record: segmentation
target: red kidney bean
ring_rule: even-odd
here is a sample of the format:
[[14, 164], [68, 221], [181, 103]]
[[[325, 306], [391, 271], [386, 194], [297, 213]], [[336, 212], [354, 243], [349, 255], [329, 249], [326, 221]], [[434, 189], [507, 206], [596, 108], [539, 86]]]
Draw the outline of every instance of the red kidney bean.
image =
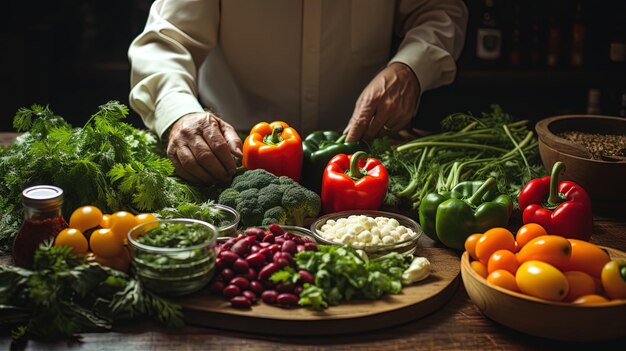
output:
[[221, 295], [225, 287], [226, 286], [224, 282], [215, 280], [211, 283], [210, 288], [211, 293], [218, 295]]
[[272, 253], [272, 255], [280, 251], [281, 247], [281, 245], [275, 243], [275, 244], [270, 245], [268, 248]]
[[275, 237], [271, 232], [263, 237], [262, 242], [274, 243]]
[[253, 267], [257, 268], [261, 266], [265, 263], [266, 259], [266, 256], [261, 253], [257, 252], [249, 255], [245, 258], [245, 259], [251, 267]]
[[268, 226], [268, 230], [272, 232], [274, 234], [278, 236], [284, 234], [284, 230], [283, 229], [280, 225], [273, 223]]
[[245, 240], [249, 242], [250, 244], [251, 245], [255, 243], [256, 243], [257, 239], [256, 236], [246, 236]]
[[243, 259], [239, 258], [233, 263], [233, 270], [238, 273], [247, 273], [249, 268], [249, 265], [247, 261]]
[[316, 244], [311, 242], [308, 242], [304, 244], [307, 251], [317, 251], [317, 246]]
[[231, 251], [238, 255], [240, 257], [245, 257], [248, 253], [250, 245], [250, 244], [251, 243], [246, 240], [242, 240], [238, 241], [232, 246]]
[[294, 236], [291, 232], [286, 232], [281, 236], [286, 240], [292, 240]]
[[307, 236], [301, 236], [300, 238], [303, 242], [304, 244], [307, 243], [312, 243], [312, 240]]
[[298, 245], [297, 246], [297, 252], [301, 252], [306, 250], [305, 246], [302, 244]]
[[298, 245], [303, 245], [304, 243], [304, 242], [300, 236], [295, 236], [290, 240], [292, 240]]
[[257, 298], [256, 294], [253, 292], [249, 290], [246, 290], [242, 292], [242, 295], [247, 298], [250, 302], [254, 304], [256, 302]]
[[235, 237], [234, 238], [234, 242], [237, 242], [246, 238], [246, 236], [241, 234], [240, 234]]
[[239, 257], [240, 256], [235, 253], [236, 252], [225, 250], [219, 252], [218, 257], [222, 259], [226, 266], [227, 265], [232, 265], [232, 263], [236, 261]]
[[224, 281], [228, 282], [235, 277], [235, 273], [232, 269], [228, 268], [224, 268], [220, 273], [220, 275], [224, 280]]
[[283, 294], [279, 294], [276, 298], [276, 302], [279, 304], [287, 306], [296, 306], [298, 302], [299, 298], [295, 295], [291, 293], [281, 293]]
[[286, 259], [289, 263], [290, 265], [294, 266], [295, 264], [295, 262], [292, 255], [290, 253], [286, 252], [282, 252], [282, 257]]
[[295, 286], [293, 292], [295, 294], [298, 296], [300, 296], [301, 292], [302, 292], [303, 288], [302, 286]]
[[259, 295], [263, 292], [264, 288], [261, 282], [254, 280], [255, 281], [251, 281], [249, 285], [249, 289], [256, 294]]
[[265, 247], [258, 251], [259, 254], [263, 254], [265, 256], [265, 260], [268, 260], [272, 258], [272, 251], [268, 248], [270, 247]]
[[223, 290], [223, 295], [227, 298], [231, 298], [237, 296], [238, 296], [241, 294], [241, 290], [238, 286], [234, 285], [230, 284], [232, 285], [227, 285]]
[[250, 308], [252, 304], [252, 303], [247, 297], [243, 296], [235, 296], [230, 299], [230, 302], [232, 307], [241, 308]]
[[308, 271], [304, 270], [299, 270], [298, 272], [300, 276], [299, 282], [300, 281], [304, 283], [314, 283], [315, 279], [313, 274]]
[[249, 284], [249, 280], [244, 277], [238, 276], [236, 277], [234, 277], [230, 282], [231, 285], [235, 285], [241, 289], [242, 290], [244, 290], [248, 288]]
[[250, 252], [253, 253], [254, 253], [258, 252], [261, 248], [262, 247], [257, 244], [253, 244], [250, 248]]
[[280, 257], [277, 259], [273, 261], [278, 264], [281, 268], [288, 266], [289, 266], [289, 261], [286, 259], [282, 257]]
[[216, 267], [218, 270], [224, 268], [225, 264], [224, 265], [224, 261], [223, 259], [218, 257], [217, 259], [216, 257], [216, 261], [215, 263]]
[[245, 235], [250, 236], [255, 236], [258, 240], [262, 239], [265, 234], [264, 230], [260, 228], [256, 227], [250, 227], [252, 228], [247, 228], [244, 233]]
[[278, 271], [281, 267], [276, 263], [270, 263], [262, 268], [259, 272], [258, 275], [258, 279], [262, 281], [267, 280], [269, 279], [272, 274]]
[[260, 242], [258, 245], [262, 248], [266, 248], [270, 246], [272, 244], [268, 242]]
[[257, 279], [257, 275], [258, 275], [256, 270], [252, 268], [249, 268], [247, 273], [245, 275], [246, 278], [250, 280], [254, 280]]
[[275, 244], [277, 244], [282, 247], [283, 243], [287, 240], [285, 238], [281, 237], [276, 237], [274, 241]]
[[289, 293], [293, 292], [294, 288], [294, 286], [295, 285], [291, 284], [278, 283], [276, 286], [276, 291], [280, 293]]
[[261, 294], [261, 298], [263, 301], [264, 302], [269, 304], [273, 304], [275, 303], [278, 296], [278, 294], [276, 291], [272, 290], [266, 290]]
[[286, 240], [283, 244], [281, 248], [281, 251], [285, 252], [294, 253], [297, 251], [297, 244], [292, 240]]

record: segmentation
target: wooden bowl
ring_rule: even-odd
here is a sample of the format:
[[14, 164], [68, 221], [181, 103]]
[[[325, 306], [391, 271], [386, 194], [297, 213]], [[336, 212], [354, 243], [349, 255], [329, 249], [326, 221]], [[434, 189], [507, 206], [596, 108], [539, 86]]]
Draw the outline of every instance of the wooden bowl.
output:
[[626, 192], [626, 158], [616, 158], [600, 160], [592, 159], [590, 154], [583, 146], [557, 136], [556, 134], [565, 131], [578, 131], [605, 134], [621, 134], [626, 135], [626, 119], [617, 117], [585, 115], [563, 115], [544, 119], [538, 122], [535, 128], [539, 138], [539, 150], [542, 162], [549, 173], [554, 163], [558, 161], [564, 162], [566, 166], [561, 175], [561, 179], [574, 181], [583, 187], [588, 193], [591, 199], [594, 213], [615, 214], [623, 215], [626, 211], [626, 201], [622, 200]]
[[[551, 302], [508, 290], [488, 283], [471, 268], [468, 253], [464, 252], [461, 259], [461, 272], [464, 285], [468, 294], [484, 315], [495, 321], [513, 329], [529, 334], [546, 338], [567, 341], [596, 341], [613, 339], [626, 336], [626, 300], [612, 301], [605, 304], [582, 305], [560, 302]], [[626, 258], [626, 253], [613, 249], [603, 247], [612, 258]]]

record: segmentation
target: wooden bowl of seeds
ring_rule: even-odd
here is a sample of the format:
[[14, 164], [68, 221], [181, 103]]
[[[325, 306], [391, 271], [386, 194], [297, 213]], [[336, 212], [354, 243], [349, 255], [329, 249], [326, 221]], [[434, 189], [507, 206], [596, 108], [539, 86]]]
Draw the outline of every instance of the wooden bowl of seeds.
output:
[[539, 149], [541, 158], [545, 167], [549, 172], [555, 162], [560, 161], [564, 162], [566, 166], [565, 170], [561, 175], [561, 179], [574, 181], [580, 185], [587, 191], [591, 198], [594, 213], [623, 215], [626, 210], [626, 202], [623, 198], [626, 194], [626, 119], [619, 117], [588, 115], [563, 115], [546, 118], [538, 122], [535, 128], [539, 137]]

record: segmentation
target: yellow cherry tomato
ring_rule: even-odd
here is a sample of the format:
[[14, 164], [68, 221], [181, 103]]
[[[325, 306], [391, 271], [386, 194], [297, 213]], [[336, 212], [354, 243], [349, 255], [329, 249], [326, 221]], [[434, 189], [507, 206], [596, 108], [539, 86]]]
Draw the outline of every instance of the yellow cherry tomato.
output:
[[572, 249], [572, 245], [566, 238], [555, 235], [545, 235], [533, 239], [523, 246], [517, 254], [517, 258], [520, 263], [532, 260], [540, 261], [551, 264], [561, 271], [563, 271], [568, 264], [571, 256]]
[[594, 294], [588, 294], [590, 295], [585, 295], [578, 298], [571, 303], [576, 304], [589, 304], [608, 303], [609, 301], [604, 297], [600, 295]]
[[603, 268], [601, 274], [601, 281], [606, 295], [612, 299], [626, 299], [626, 260], [618, 259], [606, 263]]
[[531, 260], [521, 264], [516, 273], [516, 283], [522, 293], [532, 296], [552, 301], [561, 301], [569, 294], [569, 285], [568, 281], [563, 273], [553, 266], [544, 262]]
[[113, 213], [110, 217], [110, 228], [115, 234], [123, 242], [127, 242], [127, 236], [129, 231], [138, 224], [137, 218], [132, 214], [128, 212], [124, 211], [120, 211]]
[[498, 227], [487, 230], [477, 242], [475, 248], [476, 256], [483, 264], [487, 265], [489, 259], [494, 252], [502, 249], [514, 252], [515, 250], [515, 240], [513, 234], [505, 228]]
[[606, 263], [610, 261], [610, 258], [606, 252], [594, 244], [585, 241], [574, 239], [568, 239], [570, 242], [572, 247], [572, 251], [570, 259], [564, 271], [581, 271], [587, 273], [593, 277], [600, 277], [603, 268]]
[[519, 263], [516, 256], [513, 252], [506, 250], [498, 250], [492, 254], [488, 261], [487, 268], [488, 273], [491, 273], [497, 270], [505, 270], [509, 272], [514, 276], [519, 266]]
[[476, 255], [475, 249], [477, 241], [481, 238], [483, 234], [479, 233], [477, 233], [469, 236], [466, 240], [464, 244], [465, 248], [469, 255], [472, 259], [476, 260], [478, 259]]
[[515, 238], [518, 245], [519, 249], [523, 248], [526, 244], [535, 238], [544, 235], [548, 235], [547, 231], [540, 225], [535, 223], [527, 223], [518, 229], [517, 233]]
[[520, 291], [517, 285], [515, 276], [506, 270], [500, 269], [492, 272], [487, 276], [487, 281], [492, 284], [509, 290], [518, 292]]
[[93, 206], [82, 206], [77, 209], [72, 213], [69, 221], [69, 225], [71, 228], [75, 228], [83, 232], [96, 227], [100, 225], [102, 220], [103, 214], [97, 207]]
[[470, 264], [473, 270], [482, 277], [485, 278], [486, 278], [488, 274], [487, 269], [484, 264], [479, 261], [472, 261]]
[[103, 228], [110, 228], [110, 223], [111, 215], [109, 214], [103, 214], [103, 216], [100, 225]]
[[66, 228], [60, 232], [56, 237], [54, 242], [54, 246], [69, 246], [75, 254], [86, 254], [88, 250], [88, 244], [87, 240], [81, 231], [77, 229], [73, 228]]
[[578, 271], [569, 271], [564, 273], [565, 276], [568, 281], [570, 287], [569, 292], [564, 301], [568, 302], [572, 302], [582, 296], [594, 294], [596, 293], [596, 284], [591, 276], [586, 273]]
[[[150, 222], [157, 221], [157, 217], [150, 213], [141, 213], [136, 216], [137, 223], [138, 225], [141, 224]], [[154, 223], [154, 225], [148, 226], [145, 227], [152, 227], [157, 225], [157, 223]]]
[[123, 242], [119, 238], [118, 236], [114, 234], [112, 230], [108, 228], [103, 228], [94, 231], [91, 235], [90, 240], [90, 247], [93, 252], [98, 256], [111, 257], [119, 255], [123, 252], [124, 248]]

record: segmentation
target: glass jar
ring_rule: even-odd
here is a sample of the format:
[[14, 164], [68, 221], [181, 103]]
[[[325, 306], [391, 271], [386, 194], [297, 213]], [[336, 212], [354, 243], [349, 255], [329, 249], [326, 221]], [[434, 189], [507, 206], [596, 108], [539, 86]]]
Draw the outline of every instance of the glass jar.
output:
[[50, 239], [54, 239], [59, 232], [68, 227], [68, 224], [62, 216], [63, 190], [57, 187], [48, 185], [40, 185], [26, 188], [22, 193], [22, 200], [24, 208], [24, 221], [14, 240], [12, 254], [13, 259], [16, 265], [21, 267], [28, 268], [32, 267], [34, 254], [39, 245], [45, 241]]

